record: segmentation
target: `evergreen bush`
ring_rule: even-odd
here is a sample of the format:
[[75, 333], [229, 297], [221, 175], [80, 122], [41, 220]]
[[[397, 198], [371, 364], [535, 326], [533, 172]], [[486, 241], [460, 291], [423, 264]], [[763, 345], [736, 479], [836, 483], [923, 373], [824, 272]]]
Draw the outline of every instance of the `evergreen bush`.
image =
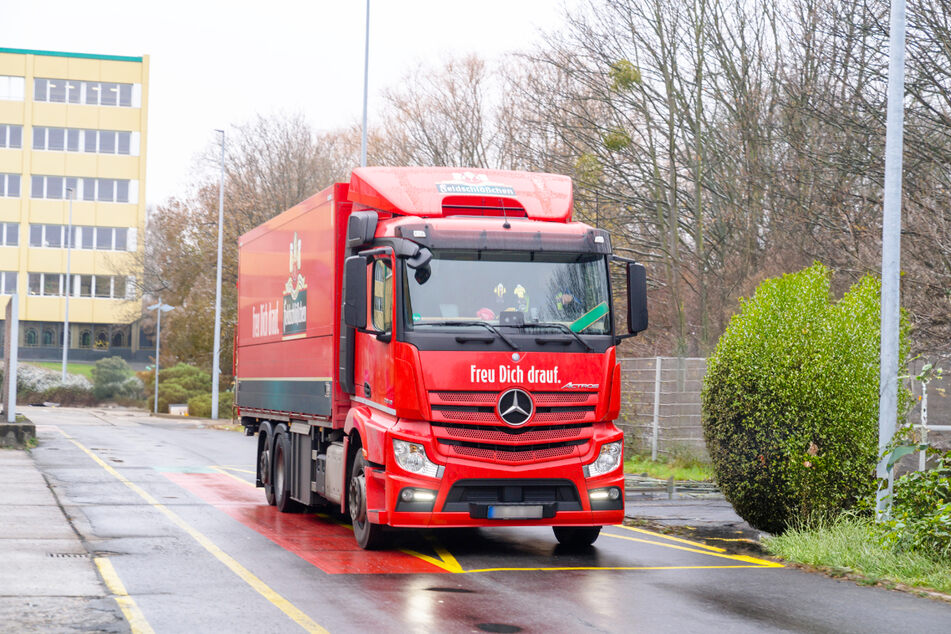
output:
[[93, 393], [97, 399], [102, 400], [121, 398], [135, 398], [140, 396], [143, 388], [142, 382], [137, 378], [129, 365], [120, 356], [99, 359], [91, 371], [93, 379]]
[[[188, 404], [189, 416], [207, 418], [211, 418], [212, 397], [212, 393], [204, 393], [189, 399]], [[218, 415], [218, 419], [231, 419], [232, 413], [233, 394], [230, 392], [219, 392]]]
[[[702, 418], [706, 442], [720, 487], [739, 515], [757, 529], [777, 533], [794, 523], [807, 525], [816, 519], [832, 517], [874, 492], [876, 479], [879, 389], [880, 281], [870, 276], [863, 277], [837, 303], [830, 302], [830, 270], [818, 263], [802, 271], [762, 282], [751, 299], [742, 300], [740, 313], [734, 315], [709, 361], [702, 392]], [[907, 320], [901, 320], [900, 368], [907, 357]], [[899, 412], [904, 412], [909, 394], [899, 390]]]

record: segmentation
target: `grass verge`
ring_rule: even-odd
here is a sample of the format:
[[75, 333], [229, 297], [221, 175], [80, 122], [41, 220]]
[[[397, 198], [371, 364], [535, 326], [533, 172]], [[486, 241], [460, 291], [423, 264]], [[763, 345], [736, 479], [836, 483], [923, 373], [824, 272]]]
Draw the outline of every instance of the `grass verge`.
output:
[[706, 481], [713, 481], [713, 471], [712, 466], [694, 459], [674, 458], [667, 460], [652, 461], [649, 457], [635, 454], [628, 457], [624, 463], [624, 472], [631, 474], [641, 474], [646, 473], [649, 477], [667, 479], [673, 476], [675, 480]]
[[832, 575], [852, 578], [862, 584], [894, 587], [899, 584], [915, 589], [929, 589], [951, 596], [951, 566], [949, 562], [922, 552], [899, 551], [880, 545], [877, 536], [877, 529], [872, 519], [844, 516], [830, 524], [810, 529], [791, 529], [779, 536], [764, 537], [762, 541], [769, 552], [786, 560], [817, 568]]
[[[95, 366], [94, 364], [82, 363], [73, 363], [67, 362], [67, 373], [71, 374], [84, 376], [92, 381], [92, 376], [91, 371]], [[51, 370], [61, 371], [63, 365], [58, 362], [28, 362], [28, 364]]]

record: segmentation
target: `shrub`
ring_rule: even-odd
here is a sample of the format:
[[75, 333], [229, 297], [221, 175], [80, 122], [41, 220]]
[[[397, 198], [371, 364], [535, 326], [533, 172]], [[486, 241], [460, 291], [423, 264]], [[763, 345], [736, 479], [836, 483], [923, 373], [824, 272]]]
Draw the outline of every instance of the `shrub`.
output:
[[[211, 386], [211, 378], [209, 374], [195, 367], [182, 363], [168, 368], [159, 370], [159, 412], [168, 413], [168, 404], [186, 404], [194, 397], [208, 393], [210, 399]], [[154, 372], [149, 372], [145, 378], [147, 384], [148, 400], [150, 409], [154, 408]], [[138, 375], [143, 378], [144, 373]], [[210, 413], [210, 400], [208, 407]]]
[[891, 518], [883, 525], [883, 543], [902, 550], [932, 553], [946, 559], [951, 559], [951, 450], [940, 455], [936, 468], [928, 471], [907, 473], [894, 482]]
[[25, 394], [31, 392], [41, 393], [51, 388], [58, 387], [73, 387], [83, 390], [91, 391], [93, 387], [92, 383], [86, 377], [67, 373], [65, 382], [63, 382], [61, 372], [48, 369], [26, 363], [19, 363], [17, 369], [17, 392]]
[[[205, 393], [191, 398], [188, 402], [189, 416], [193, 416], [207, 418], [211, 418], [212, 397], [212, 393]], [[218, 419], [230, 419], [232, 416], [232, 410], [233, 394], [229, 392], [219, 392], [218, 415]]]
[[[709, 360], [702, 393], [702, 415], [705, 438], [719, 485], [737, 513], [754, 527], [776, 533], [795, 521], [807, 525], [816, 518], [832, 517], [875, 490], [874, 468], [877, 462], [877, 425], [879, 393], [880, 282], [867, 275], [836, 303], [830, 303], [830, 272], [819, 263], [800, 272], [763, 282], [732, 319]], [[902, 367], [907, 356], [907, 320], [902, 321], [900, 358]], [[901, 389], [899, 411], [903, 412], [909, 395]]]
[[33, 391], [25, 392], [17, 396], [18, 403], [26, 405], [51, 402], [64, 406], [93, 406], [98, 402], [91, 390], [73, 385], [60, 385], [37, 392]]
[[136, 398], [142, 393], [142, 382], [136, 377], [128, 364], [120, 357], [111, 357], [98, 360], [92, 370], [93, 382], [93, 394], [101, 400], [120, 398]]

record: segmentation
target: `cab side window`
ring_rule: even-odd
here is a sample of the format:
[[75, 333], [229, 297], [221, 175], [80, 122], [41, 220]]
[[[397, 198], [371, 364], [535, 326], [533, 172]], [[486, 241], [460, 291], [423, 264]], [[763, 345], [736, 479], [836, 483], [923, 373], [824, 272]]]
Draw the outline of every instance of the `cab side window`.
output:
[[373, 264], [372, 273], [372, 325], [378, 332], [387, 332], [391, 330], [392, 324], [393, 286], [393, 275], [390, 260], [376, 259]]

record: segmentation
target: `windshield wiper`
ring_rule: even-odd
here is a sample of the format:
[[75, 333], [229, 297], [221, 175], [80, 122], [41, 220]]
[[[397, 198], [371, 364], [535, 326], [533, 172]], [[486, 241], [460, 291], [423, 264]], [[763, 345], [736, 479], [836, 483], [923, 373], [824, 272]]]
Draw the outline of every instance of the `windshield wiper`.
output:
[[518, 350], [520, 347], [495, 327], [483, 321], [472, 320], [468, 321], [464, 320], [460, 321], [456, 320], [452, 321], [427, 321], [414, 324], [414, 326], [477, 326], [485, 328], [489, 330], [501, 339], [513, 349]]
[[532, 327], [546, 327], [558, 329], [569, 334], [583, 346], [589, 353], [594, 349], [575, 332], [563, 324], [555, 322], [530, 322], [515, 326], [519, 328]]

